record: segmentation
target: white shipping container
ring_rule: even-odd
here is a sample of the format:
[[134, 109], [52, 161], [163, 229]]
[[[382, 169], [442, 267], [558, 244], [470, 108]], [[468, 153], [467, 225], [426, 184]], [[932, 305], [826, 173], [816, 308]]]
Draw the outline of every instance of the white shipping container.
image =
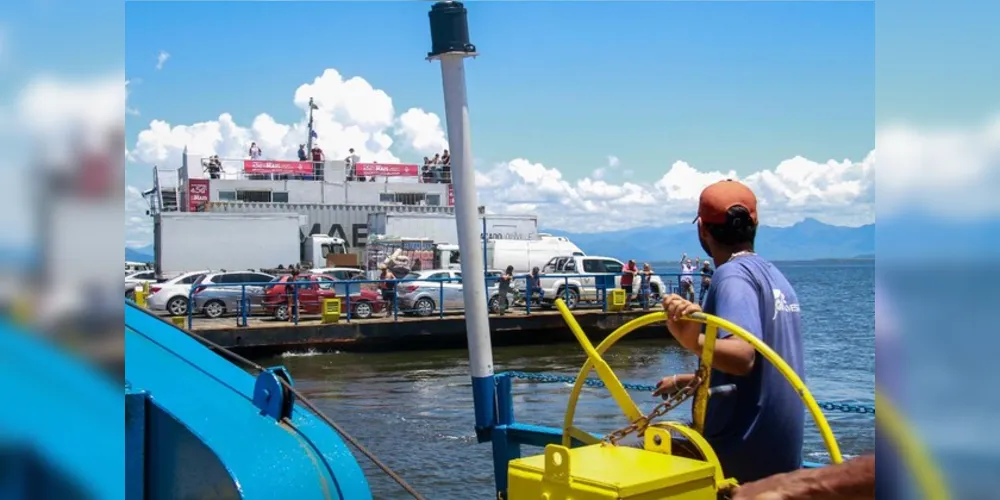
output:
[[[432, 214], [387, 213], [369, 214], [368, 223], [369, 233], [403, 238], [426, 238], [438, 243], [458, 244], [457, 223], [455, 215]], [[537, 215], [482, 215], [480, 221], [485, 220], [485, 237], [489, 240], [538, 240]], [[482, 222], [479, 227], [480, 239], [484, 237]]]
[[348, 205], [236, 202], [210, 202], [206, 209], [212, 213], [256, 214], [267, 213], [296, 213], [304, 219], [304, 224], [301, 228], [300, 237], [304, 239], [309, 234], [324, 234], [345, 239], [350, 252], [363, 256], [368, 236], [368, 214], [385, 212], [411, 214], [454, 214], [454, 207], [401, 205]]
[[166, 212], [160, 214], [154, 222], [154, 236], [156, 271], [161, 275], [204, 269], [217, 270], [234, 270], [267, 268], [298, 263], [300, 259], [300, 216], [294, 213], [242, 214], [184, 212]]

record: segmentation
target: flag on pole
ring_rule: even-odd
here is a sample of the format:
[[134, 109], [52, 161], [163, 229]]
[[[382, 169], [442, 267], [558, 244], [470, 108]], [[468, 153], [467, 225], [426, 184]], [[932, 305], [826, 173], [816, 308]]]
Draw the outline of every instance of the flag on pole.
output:
[[310, 134], [312, 138], [317, 139], [318, 137], [318, 135], [316, 131], [314, 130], [312, 130]]
[[319, 108], [311, 99], [309, 103], [312, 110], [318, 110]]

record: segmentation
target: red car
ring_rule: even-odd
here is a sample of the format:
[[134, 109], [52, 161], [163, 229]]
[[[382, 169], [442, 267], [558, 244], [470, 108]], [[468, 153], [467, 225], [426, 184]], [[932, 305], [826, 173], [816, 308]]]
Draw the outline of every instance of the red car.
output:
[[[327, 275], [300, 275], [295, 278], [300, 314], [320, 314], [323, 298], [346, 297], [349, 288], [350, 296], [351, 318], [366, 319], [384, 309], [384, 303], [378, 293], [368, 290], [364, 290], [356, 283], [348, 288], [350, 282], [338, 280]], [[289, 320], [289, 298], [293, 293], [288, 283], [292, 277], [287, 274], [276, 278], [266, 287], [262, 301], [262, 306], [266, 313], [284, 321]], [[345, 299], [340, 306], [348, 307]]]

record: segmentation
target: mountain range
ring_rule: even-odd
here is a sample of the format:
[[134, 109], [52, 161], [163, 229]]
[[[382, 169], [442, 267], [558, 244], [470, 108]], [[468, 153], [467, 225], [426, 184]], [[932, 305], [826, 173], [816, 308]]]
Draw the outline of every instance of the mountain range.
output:
[[[793, 260], [875, 258], [875, 224], [856, 227], [831, 226], [814, 219], [806, 219], [790, 227], [759, 227], [756, 245], [757, 251], [771, 260]], [[547, 233], [567, 237], [588, 254], [608, 256], [622, 260], [633, 259], [640, 261], [673, 261], [685, 253], [693, 257], [705, 254], [699, 244], [695, 227], [691, 224], [680, 224], [664, 227], [644, 227], [604, 233], [573, 233], [556, 230], [541, 230]], [[125, 247], [125, 259], [129, 261], [149, 262], [153, 260], [153, 245], [137, 248]]]
[[[797, 260], [875, 258], [875, 224], [856, 227], [832, 226], [814, 219], [806, 219], [790, 227], [761, 226], [758, 230], [755, 249], [770, 260]], [[542, 230], [550, 234], [567, 237], [588, 254], [614, 257], [621, 260], [634, 259], [641, 262], [677, 261], [685, 253], [692, 257], [705, 256], [698, 240], [696, 227], [691, 224], [680, 224], [662, 227], [637, 228], [605, 233], [573, 233], [555, 230]]]

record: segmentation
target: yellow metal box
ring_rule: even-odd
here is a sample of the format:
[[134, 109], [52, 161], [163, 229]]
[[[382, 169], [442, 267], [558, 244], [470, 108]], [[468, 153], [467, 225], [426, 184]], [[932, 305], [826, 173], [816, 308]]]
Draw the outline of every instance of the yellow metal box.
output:
[[547, 446], [544, 454], [511, 461], [508, 466], [508, 499], [513, 500], [535, 499], [558, 500], [589, 500], [606, 499], [639, 500], [667, 499], [674, 500], [716, 500], [715, 467], [709, 463], [631, 447], [613, 446], [599, 443], [592, 445], [569, 449], [556, 445]]
[[627, 298], [625, 290], [621, 289], [610, 289], [607, 301], [608, 310], [613, 312], [622, 311], [626, 306], [626, 300]]
[[172, 316], [170, 319], [172, 324], [177, 327], [182, 329], [186, 328], [187, 324], [187, 318], [184, 316]]
[[341, 311], [341, 302], [339, 298], [328, 298], [323, 299], [322, 308], [322, 315], [321, 322], [324, 324], [335, 323], [339, 322]]

